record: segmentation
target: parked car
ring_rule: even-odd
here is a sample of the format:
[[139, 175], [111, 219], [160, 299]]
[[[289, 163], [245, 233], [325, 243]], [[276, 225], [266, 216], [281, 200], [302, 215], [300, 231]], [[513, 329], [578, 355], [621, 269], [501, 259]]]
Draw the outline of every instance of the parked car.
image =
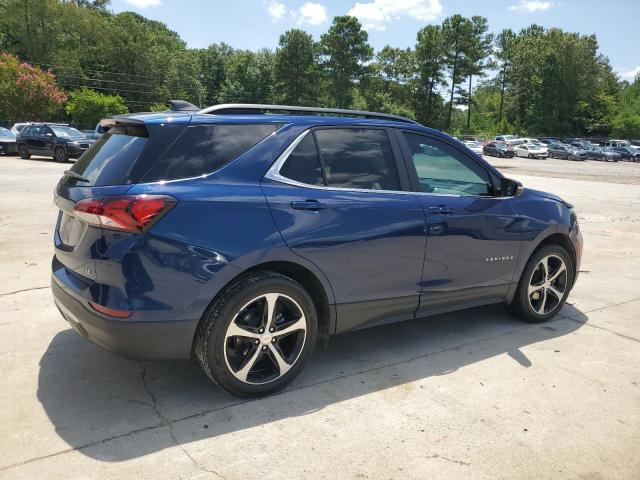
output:
[[524, 143], [515, 147], [516, 156], [520, 157], [535, 158], [546, 158], [548, 155], [548, 150], [546, 146], [543, 148], [536, 144], [530, 143]]
[[17, 136], [20, 132], [22, 130], [26, 127], [32, 124], [31, 122], [18, 122], [20, 123], [15, 123], [11, 128], [10, 130]]
[[10, 130], [4, 127], [0, 127], [0, 154], [6, 154], [4, 155], [14, 154], [17, 152], [16, 145], [16, 137], [14, 133]]
[[631, 147], [624, 147], [618, 146], [620, 147], [609, 147], [614, 151], [620, 154], [620, 155], [623, 160], [627, 160], [631, 161], [636, 162], [640, 161], [640, 154], [636, 150]]
[[586, 151], [581, 149], [578, 149], [570, 145], [556, 143], [549, 145], [548, 150], [548, 156], [551, 158], [565, 159], [572, 160], [585, 160], [589, 157]]
[[95, 143], [95, 140], [89, 139], [79, 131], [74, 128], [57, 124], [43, 124], [34, 124], [24, 128], [17, 137], [17, 147], [21, 158], [28, 159], [32, 155], [50, 156], [59, 162], [66, 162], [71, 158], [79, 158], [89, 147]]
[[483, 154], [496, 157], [503, 158], [511, 158], [515, 156], [515, 151], [510, 147], [504, 143], [495, 142], [491, 142], [483, 147]]
[[519, 138], [515, 135], [507, 135], [501, 134], [496, 136], [494, 140], [497, 141], [507, 142]]
[[123, 115], [103, 120], [109, 130], [95, 146], [66, 172], [55, 189], [55, 203], [59, 209], [52, 266], [52, 289], [56, 305], [75, 330], [92, 342], [128, 357], [154, 359], [196, 358], [206, 374], [221, 387], [237, 395], [252, 396], [273, 393], [288, 384], [310, 360], [317, 338], [388, 322], [405, 320], [490, 303], [505, 303], [524, 320], [537, 323], [551, 319], [562, 309], [580, 268], [582, 237], [572, 205], [552, 194], [521, 187], [451, 137], [405, 118], [381, 113], [279, 106], [249, 105], [219, 105], [196, 112], [185, 111]]
[[556, 143], [561, 143], [559, 138], [555, 137], [539, 137], [539, 140], [543, 143], [547, 145], [553, 144]]
[[544, 143], [538, 139], [534, 138], [527, 137], [522, 139], [523, 143], [528, 144], [532, 144], [540, 148], [545, 156], [548, 156], [548, 145]]
[[[38, 125], [46, 122], [18, 122], [20, 123], [15, 123], [11, 128], [11, 130], [16, 136], [23, 130], [27, 127], [31, 125]], [[69, 126], [68, 124], [64, 123], [55, 123], [49, 122], [46, 124], [50, 125]]]
[[621, 155], [617, 152], [611, 148], [605, 147], [596, 147], [588, 151], [588, 157], [591, 159], [599, 160], [603, 161], [616, 162], [621, 159]]
[[104, 132], [104, 128], [98, 123], [95, 128], [95, 129], [90, 132], [87, 132], [87, 137], [92, 139], [97, 140], [103, 136]]
[[629, 141], [625, 140], [610, 140], [605, 142], [604, 146], [609, 147], [628, 147], [632, 144]]
[[463, 142], [471, 151], [481, 156], [483, 152], [483, 148], [481, 144], [477, 141], [472, 141], [468, 140]]

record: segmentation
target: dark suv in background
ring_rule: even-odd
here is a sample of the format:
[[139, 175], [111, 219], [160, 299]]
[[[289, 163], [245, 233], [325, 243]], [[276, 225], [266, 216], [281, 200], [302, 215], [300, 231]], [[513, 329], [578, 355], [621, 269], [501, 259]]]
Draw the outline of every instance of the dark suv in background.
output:
[[95, 140], [87, 138], [83, 133], [76, 129], [65, 125], [43, 123], [30, 125], [21, 130], [16, 139], [17, 147], [18, 152], [23, 159], [29, 159], [31, 155], [48, 156], [59, 162], [66, 162], [71, 158], [79, 158], [89, 147], [95, 143]]
[[561, 310], [579, 271], [582, 243], [577, 217], [570, 204], [552, 194], [529, 189], [509, 179], [454, 138], [402, 117], [370, 112], [264, 105], [220, 105], [200, 110], [125, 115], [103, 120], [104, 136], [66, 172], [54, 191], [58, 209], [51, 285], [56, 305], [75, 330], [91, 341], [128, 357], [154, 359], [196, 358], [207, 375], [226, 390], [243, 396], [272, 393], [289, 383], [309, 361], [318, 337], [492, 303], [504, 303], [527, 322], [544, 322]]

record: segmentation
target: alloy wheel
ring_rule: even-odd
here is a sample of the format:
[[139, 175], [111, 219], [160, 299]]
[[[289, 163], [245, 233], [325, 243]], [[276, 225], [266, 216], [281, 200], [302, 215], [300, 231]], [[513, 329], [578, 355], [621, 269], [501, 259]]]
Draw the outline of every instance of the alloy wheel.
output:
[[295, 364], [301, 354], [306, 340], [307, 326], [302, 308], [292, 297], [279, 293], [267, 293], [254, 298], [245, 304], [234, 317], [227, 329], [224, 340], [224, 357], [227, 367], [236, 379], [249, 384], [258, 385], [273, 382], [287, 373]]
[[528, 296], [530, 307], [539, 315], [545, 315], [556, 309], [561, 303], [568, 286], [568, 276], [567, 267], [563, 259], [556, 255], [548, 255], [540, 260], [538, 264], [534, 269], [528, 285]]
[[55, 151], [55, 157], [56, 161], [61, 162], [66, 162], [67, 160], [66, 152], [61, 148], [57, 148]]

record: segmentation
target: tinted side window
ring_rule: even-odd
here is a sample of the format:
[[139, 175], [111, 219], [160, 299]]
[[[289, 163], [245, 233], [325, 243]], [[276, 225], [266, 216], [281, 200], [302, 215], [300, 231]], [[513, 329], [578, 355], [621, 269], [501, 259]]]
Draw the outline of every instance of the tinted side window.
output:
[[488, 173], [479, 165], [466, 158], [454, 148], [425, 136], [404, 132], [404, 136], [407, 142], [417, 174], [422, 192], [468, 196], [469, 195], [479, 195], [484, 196], [491, 195], [492, 191]]
[[213, 125], [188, 127], [159, 160], [151, 168], [144, 176], [142, 181], [147, 182], [193, 177], [208, 174], [218, 169], [233, 160], [276, 130], [279, 126], [271, 123], [260, 125]]
[[385, 131], [376, 129], [339, 129], [322, 129], [315, 132], [321, 157], [324, 167], [328, 186], [332, 187], [383, 190], [400, 190], [399, 178], [390, 142]]
[[299, 182], [311, 185], [324, 185], [323, 177], [320, 162], [314, 140], [312, 134], [307, 134], [291, 153], [280, 170], [280, 174], [285, 177]]

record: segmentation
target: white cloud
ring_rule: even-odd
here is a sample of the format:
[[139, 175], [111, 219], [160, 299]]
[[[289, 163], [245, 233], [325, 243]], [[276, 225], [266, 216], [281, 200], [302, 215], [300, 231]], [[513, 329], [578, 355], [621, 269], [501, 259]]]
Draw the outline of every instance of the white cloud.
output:
[[531, 13], [539, 11], [544, 11], [549, 9], [555, 4], [549, 1], [531, 0], [520, 0], [518, 3], [510, 6], [509, 10], [516, 12], [525, 13]]
[[631, 81], [635, 80], [636, 76], [640, 75], [640, 65], [635, 68], [630, 70], [619, 70], [618, 73], [623, 80], [626, 80]]
[[299, 9], [297, 13], [293, 15], [298, 19], [297, 23], [300, 25], [306, 24], [313, 25], [319, 25], [326, 22], [328, 19], [327, 12], [325, 6], [319, 3], [307, 1]]
[[423, 22], [431, 21], [435, 19], [442, 13], [443, 9], [440, 0], [375, 0], [365, 3], [356, 2], [353, 8], [350, 9], [347, 14], [358, 18], [365, 28], [382, 30], [386, 29], [385, 24], [393, 20], [397, 20], [403, 17], [410, 17]]
[[136, 7], [141, 9], [145, 9], [149, 7], [156, 6], [160, 5], [162, 3], [161, 0], [124, 0], [128, 3]]
[[274, 22], [282, 19], [285, 15], [287, 11], [286, 6], [282, 3], [276, 0], [272, 0], [266, 3], [267, 11]]

